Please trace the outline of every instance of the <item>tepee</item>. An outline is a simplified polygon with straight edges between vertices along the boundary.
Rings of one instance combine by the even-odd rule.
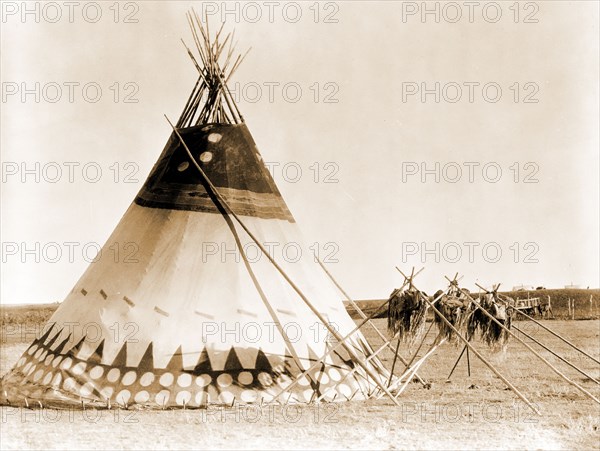
[[[201,407],[211,403],[310,402],[317,399],[332,401],[363,399],[385,392],[390,377],[347,312],[337,291],[307,251],[289,258],[269,254],[266,243],[299,245],[306,251],[296,223],[266,167],[245,122],[226,84],[244,58],[233,58],[232,35],[222,36],[222,27],[212,38],[207,26],[192,12],[188,16],[198,54],[187,50],[200,75],[155,167],[100,252],[98,260],[91,264],[41,332],[1,382],[0,404],[39,406]],[[135,252],[117,259],[110,249],[116,243],[131,243]]]

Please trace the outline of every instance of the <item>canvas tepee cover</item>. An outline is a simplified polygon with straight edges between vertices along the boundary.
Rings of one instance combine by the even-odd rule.
[[[251,135],[236,106],[229,105],[229,115],[223,107],[231,100],[217,64],[215,86],[210,86],[213,61],[206,56],[197,85],[163,151],[144,184],[100,252],[31,345],[1,381],[0,402],[13,405],[69,405],[169,407],[201,407],[211,403],[230,404],[236,402],[309,402],[316,399],[341,401],[368,398],[378,389],[373,374],[386,384],[388,375],[376,358],[367,360],[372,350],[345,309],[339,295],[302,240],[295,221],[265,165]],[[273,251],[271,256],[310,302],[312,310],[243,229],[231,217],[234,212],[262,245]],[[335,347],[319,365],[305,376],[301,374]],[[116,259],[111,245],[130,250]],[[331,328],[341,337],[352,336],[340,347]],[[202,110],[197,97],[201,95],[205,102]]]

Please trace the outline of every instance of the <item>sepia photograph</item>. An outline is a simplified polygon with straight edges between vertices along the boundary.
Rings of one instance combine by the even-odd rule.
[[[200,1],[136,0],[60,1],[0,0],[0,187],[0,450],[362,449],[527,450],[600,449],[600,2],[591,0],[405,1],[396,0]]]

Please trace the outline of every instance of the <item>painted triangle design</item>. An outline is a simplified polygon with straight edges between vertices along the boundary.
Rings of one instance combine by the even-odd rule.
[[[104,343],[105,339],[102,339],[100,343],[96,349],[88,359],[88,362],[92,363],[96,363],[100,364],[102,360],[103,354]]]
[[[243,369],[243,368],[234,348],[232,347],[228,355],[224,366],[224,370],[227,371],[238,371]]]
[[[48,342],[45,346],[47,349],[51,349],[52,345],[53,345],[60,335],[62,333],[63,329],[61,328]]]
[[[142,371],[150,371],[154,370],[153,347],[153,342],[150,342],[139,363],[138,368]]]
[[[208,372],[212,372],[212,367],[208,353],[205,347],[200,355],[197,363],[193,371],[194,373],[198,374]]]
[[[65,347],[70,340],[71,338],[71,334],[69,334],[57,347],[53,352],[55,354],[62,354],[63,351]]]
[[[47,330],[36,342],[43,345],[47,339],[50,335],[51,331],[55,328],[54,322]]]
[[[76,357],[77,354],[81,349],[85,341],[86,337],[87,336],[85,336],[81,338],[79,342],[68,351],[67,354],[68,355],[72,357]]]
[[[129,342],[125,341],[122,346],[117,355],[113,361],[111,365],[112,367],[121,368],[125,368],[127,365],[127,349],[128,343]]]
[[[272,370],[272,366],[270,362],[265,354],[262,350],[263,349],[259,349],[257,356],[255,365],[255,369],[258,370],[267,372],[271,372]]]
[[[171,358],[168,364],[167,365],[166,369],[172,371],[182,371],[183,369],[182,347],[180,346],[179,346]]]

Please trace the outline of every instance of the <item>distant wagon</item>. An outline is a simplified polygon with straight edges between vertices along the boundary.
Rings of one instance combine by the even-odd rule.
[[[519,299],[515,300],[515,304],[514,308],[530,316],[534,316],[545,317],[547,312],[551,313],[551,307],[549,302],[544,302],[539,299],[541,298],[535,297],[536,298]]]
[[[528,313],[528,311],[529,311],[533,312],[536,308],[540,306],[540,299],[536,297],[536,298],[521,299],[517,299],[515,302],[515,308],[524,312],[524,313]]]

